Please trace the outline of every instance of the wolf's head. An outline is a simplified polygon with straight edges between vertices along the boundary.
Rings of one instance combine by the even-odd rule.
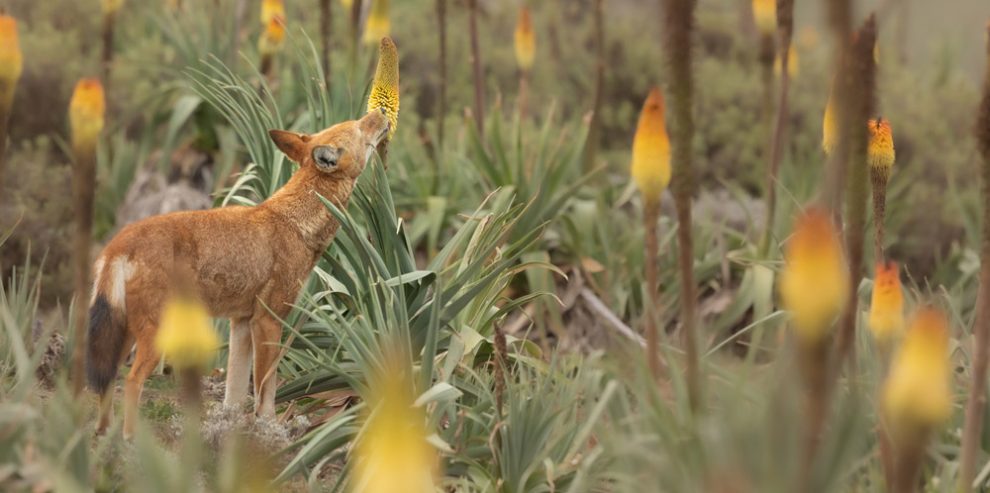
[[[280,130],[270,130],[269,134],[276,145],[289,159],[299,164],[301,168],[310,166],[334,179],[355,179],[360,175],[376,146],[385,139],[389,129],[389,122],[383,109],[370,112],[360,119],[340,123],[314,134],[302,134]]]

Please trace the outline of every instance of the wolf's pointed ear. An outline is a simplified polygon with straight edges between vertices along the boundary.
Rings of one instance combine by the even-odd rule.
[[[310,139],[309,135],[279,130],[269,130],[269,135],[278,148],[291,160],[301,164],[307,153],[307,143]]]

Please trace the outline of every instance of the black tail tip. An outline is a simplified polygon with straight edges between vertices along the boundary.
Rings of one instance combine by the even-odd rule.
[[[106,393],[116,376],[118,363],[120,358],[124,336],[122,324],[115,322],[111,305],[103,295],[98,295],[90,308],[86,360],[86,374],[89,387],[98,394],[102,395]]]

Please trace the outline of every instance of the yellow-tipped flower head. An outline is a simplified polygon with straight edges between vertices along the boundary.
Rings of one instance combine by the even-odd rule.
[[[373,44],[377,43],[382,39],[390,36],[389,0],[373,0],[369,16],[366,22],[365,30],[363,39],[366,44]]]
[[[833,93],[831,91],[824,111],[822,133],[822,147],[827,156],[833,152],[837,143],[837,124]]]
[[[760,32],[765,35],[772,35],[776,28],[776,0],[752,0],[752,9],[755,23]]]
[[[352,8],[353,4],[353,0],[341,0],[341,4],[345,10],[349,10]]]
[[[415,406],[415,398],[410,378],[402,378],[403,372],[394,370],[372,385],[376,392],[368,401],[370,413],[356,444],[355,474],[352,491],[366,493],[431,493],[435,491],[434,480],[437,463],[434,449],[427,440],[426,416],[422,407]]]
[[[384,108],[390,124],[388,139],[392,138],[397,128],[398,116],[400,103],[399,92],[399,72],[397,47],[391,38],[383,37],[380,42],[379,57],[367,106],[368,112]]]
[[[873,171],[885,177],[889,177],[893,165],[895,161],[895,151],[891,127],[889,121],[881,118],[867,122],[870,134],[870,138],[868,150],[868,161],[870,166]]]
[[[103,86],[97,78],[87,78],[79,81],[76,85],[70,103],[69,118],[73,147],[79,149],[94,148],[104,125],[105,101]]]
[[[659,88],[653,87],[648,95],[641,112],[633,142],[631,172],[632,177],[638,187],[646,202],[658,202],[662,193],[669,183],[671,178],[670,145],[665,123],[664,108],[664,98]]]
[[[280,18],[285,19],[285,9],[283,0],[263,0],[261,7],[260,18],[261,24],[267,28],[275,18]]]
[[[101,4],[102,8],[104,14],[115,14],[119,11],[123,4],[125,0],[102,0]]]
[[[217,335],[213,328],[208,312],[201,303],[187,298],[176,298],[168,301],[162,312],[159,329],[155,339],[156,348],[177,368],[182,369],[203,368],[210,363],[220,343]]]
[[[522,71],[529,71],[533,65],[535,57],[535,38],[530,11],[527,6],[522,6],[520,9],[515,31],[514,36],[514,44],[517,63]]]
[[[951,368],[948,355],[949,336],[946,318],[940,311],[932,308],[923,308],[915,315],[910,328],[905,334],[903,341],[892,361],[890,372],[883,389],[883,408],[894,437],[907,437],[921,433],[941,424],[952,414],[952,398],[950,384]]]
[[[899,336],[904,329],[903,296],[897,263],[890,262],[886,264],[878,263],[875,268],[875,276],[868,322],[869,327],[875,339],[883,345],[889,344]]]
[[[813,345],[821,341],[828,333],[834,319],[844,308],[849,292],[849,275],[841,244],[836,230],[828,213],[820,209],[808,209],[796,222],[792,237],[788,240],[785,251],[785,267],[780,277],[779,290],[784,307],[790,314],[796,334],[802,343]]]
[[[14,89],[22,73],[23,65],[22,55],[19,44],[16,20],[12,17],[0,14],[0,106],[9,106],[13,98]]]
[[[271,18],[266,26],[264,31],[259,39],[258,47],[260,53],[264,56],[271,56],[281,50],[285,36],[285,29],[284,18],[280,16],[276,16]]]

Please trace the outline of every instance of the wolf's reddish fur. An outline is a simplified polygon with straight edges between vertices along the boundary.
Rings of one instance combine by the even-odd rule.
[[[279,149],[301,166],[284,187],[256,207],[228,207],[206,211],[182,212],[149,218],[123,228],[105,248],[94,266],[94,291],[91,306],[87,366],[90,384],[101,397],[100,432],[109,424],[112,395],[112,381],[125,354],[136,344],[136,357],[125,382],[124,436],[132,435],[143,382],[160,361],[154,343],[163,304],[175,288],[172,281],[178,273],[191,281],[192,287],[214,317],[229,317],[231,326],[225,405],[237,405],[246,398],[253,351],[255,411],[258,415],[274,415],[275,370],[280,353],[281,323],[313,266],[333,238],[339,225],[317,196],[321,195],[341,208],[345,208],[353,188],[371,153],[388,131],[387,118],[377,110],[356,121],[344,122],[311,136],[272,130],[271,135]]]

